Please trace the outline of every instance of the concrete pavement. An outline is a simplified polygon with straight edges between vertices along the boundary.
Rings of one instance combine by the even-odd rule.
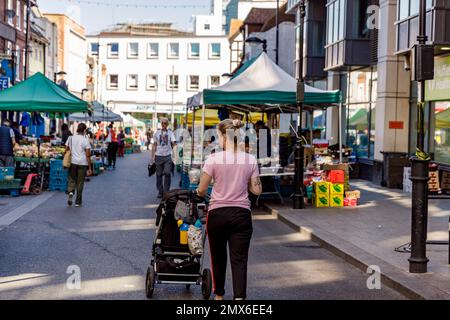
[[[86,185],[83,208],[67,207],[65,193],[48,193],[49,198],[36,207],[28,206],[22,215],[0,230],[0,299],[145,299],[144,289],[145,275],[150,259],[150,252],[155,230],[155,210],[159,202],[155,190],[155,177],[147,178],[148,153],[130,155],[119,161],[117,169],[93,178]],[[265,214],[254,214],[254,232],[250,250],[248,280],[248,299],[405,299],[402,295],[385,286],[378,290],[369,290],[366,284],[368,275],[276,220],[273,216]],[[188,292],[183,285],[156,285],[154,299],[201,299],[200,286],[192,286]],[[81,277],[81,289],[73,288],[71,280],[78,269]],[[232,297],[231,278],[229,270],[227,276],[226,299]],[[209,266],[209,256],[205,255],[205,266]]]
[[[353,181],[352,186],[361,191],[361,198],[358,207],[352,208],[308,208],[304,210],[293,210],[291,203],[282,206],[275,202],[266,202],[266,206],[271,210],[272,214],[280,220],[354,265],[365,271],[369,265],[376,265],[380,267],[384,282],[409,297],[419,299],[450,299],[450,266],[448,262],[448,246],[442,245],[427,245],[427,255],[430,260],[427,274],[409,274],[408,269],[408,263],[409,253],[401,253],[393,249],[401,247],[410,241],[411,227],[411,195],[394,190],[380,187],[365,181]],[[429,200],[428,240],[448,240],[448,219],[450,212],[450,202],[443,200]]]

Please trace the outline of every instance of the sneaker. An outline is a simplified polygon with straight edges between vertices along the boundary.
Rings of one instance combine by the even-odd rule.
[[[81,204],[76,203],[75,206],[76,207],[81,207]]]
[[[71,206],[72,206],[73,202],[73,198],[74,194],[73,192],[70,192],[68,196],[68,205]]]

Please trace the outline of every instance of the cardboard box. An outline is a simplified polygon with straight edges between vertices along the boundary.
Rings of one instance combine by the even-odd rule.
[[[330,207],[340,207],[344,206],[344,197],[343,195],[333,194],[334,195],[330,195]]]
[[[317,155],[327,155],[328,153],[328,148],[319,148],[315,147],[314,150],[314,154]]]
[[[355,198],[351,198],[345,197],[344,200],[344,206],[355,207],[357,206],[357,199]]]
[[[314,182],[314,192],[318,195],[328,195],[330,191],[330,183],[328,182]]]
[[[360,191],[358,190],[354,190],[352,191],[346,191],[345,193],[345,197],[350,198],[359,199],[360,197]]]
[[[315,207],[329,207],[329,195],[327,194],[313,194],[313,203]]]
[[[337,195],[344,195],[344,184],[342,183],[333,183],[331,184],[330,185],[330,194],[332,195],[336,194]]]
[[[328,181],[329,181],[333,183],[345,183],[345,172],[342,170],[330,170],[328,174]]]

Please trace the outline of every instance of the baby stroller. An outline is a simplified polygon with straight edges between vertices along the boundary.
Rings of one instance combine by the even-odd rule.
[[[188,290],[191,285],[201,285],[203,298],[209,299],[212,289],[212,278],[210,269],[202,269],[203,261],[203,254],[197,255],[192,254],[188,246],[180,243],[180,230],[177,224],[177,219],[180,217],[175,217],[175,209],[180,201],[187,205],[187,213],[183,220],[192,224],[199,218],[204,226],[206,218],[206,210],[205,199],[188,190],[172,190],[164,194],[163,198],[157,210],[156,224],[157,228],[156,234],[152,248],[152,258],[147,271],[145,288],[147,298],[151,298],[153,294],[155,284],[184,284]],[[203,249],[206,236],[203,231]],[[202,229],[206,229],[203,225]]]

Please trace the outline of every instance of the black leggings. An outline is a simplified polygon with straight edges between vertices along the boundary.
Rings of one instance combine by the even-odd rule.
[[[113,142],[109,143],[107,148],[108,160],[108,165],[111,166],[115,167],[118,148],[118,143],[116,142]]]
[[[213,279],[214,293],[221,296],[225,294],[225,286],[227,259],[227,242],[230,253],[230,261],[232,273],[234,298],[246,299],[248,253],[253,230],[251,214],[250,210],[239,207],[225,207],[211,210],[208,212],[207,223],[207,230],[211,255],[211,260]]]

